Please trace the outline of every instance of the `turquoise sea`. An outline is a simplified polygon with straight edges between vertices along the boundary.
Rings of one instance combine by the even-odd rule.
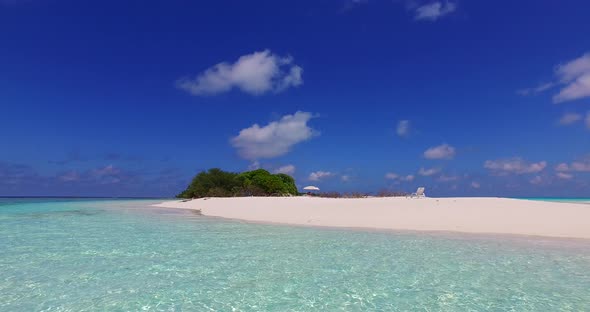
[[[142,200],[0,199],[0,311],[590,311],[590,242],[583,240],[546,239],[522,237],[344,230],[253,224],[199,216],[191,211],[150,208],[151,201]]]
[[[534,200],[541,201],[558,202],[575,203],[579,203],[590,204],[590,198],[572,198],[552,197],[528,197],[524,198],[519,198],[517,199]]]

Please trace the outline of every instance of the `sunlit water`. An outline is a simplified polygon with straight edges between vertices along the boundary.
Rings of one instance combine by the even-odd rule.
[[[280,226],[244,223],[203,217],[189,211],[148,208],[149,201],[52,201],[0,200],[0,311],[345,311],[590,311],[590,243],[586,241],[554,240],[527,238],[468,236],[452,234],[377,232]]]

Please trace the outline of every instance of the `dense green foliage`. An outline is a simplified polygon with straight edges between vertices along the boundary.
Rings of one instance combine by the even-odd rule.
[[[272,174],[265,170],[261,169],[239,173],[226,172],[217,168],[201,172],[195,176],[189,186],[181,193],[176,196],[180,198],[222,197],[243,196],[276,196],[297,195],[298,193],[294,180],[291,176],[284,174]]]

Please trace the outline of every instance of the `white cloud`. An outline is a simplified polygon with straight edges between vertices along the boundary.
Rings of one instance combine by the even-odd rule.
[[[283,173],[289,175],[293,175],[295,172],[296,167],[293,165],[289,164],[289,165],[282,166],[278,168],[273,171],[275,173]]]
[[[414,180],[415,178],[415,176],[413,175],[408,175],[404,177],[399,178],[401,179],[399,180],[410,182]]]
[[[248,170],[256,170],[261,168],[260,162],[258,161],[254,161],[248,165]]]
[[[553,96],[553,103],[560,103],[575,100],[587,97],[590,97],[590,53],[586,53],[580,57],[559,65],[556,68],[554,72],[555,78],[553,82],[545,83],[533,88],[523,89],[516,92],[522,95],[527,95],[536,94],[552,88],[556,86],[560,87],[559,92]]]
[[[428,159],[453,159],[456,153],[455,148],[447,144],[443,144],[438,146],[427,149],[424,153],[424,157]]]
[[[302,74],[303,70],[300,66],[293,64],[293,58],[289,56],[283,57],[274,54],[268,50],[265,50],[242,56],[232,64],[225,62],[220,63],[206,70],[193,79],[187,78],[183,78],[177,81],[177,87],[186,91],[194,95],[213,95],[229,91],[234,88],[238,88],[244,92],[255,95],[259,95],[268,92],[280,92],[290,87],[297,87],[303,83]]]
[[[590,72],[590,53],[586,53],[580,57],[570,61],[564,64],[559,65],[556,70],[556,73],[562,82],[566,82],[571,81],[581,76]]]
[[[474,181],[471,183],[471,187],[477,189],[479,189],[481,187],[480,183]]]
[[[559,119],[558,123],[561,125],[570,125],[579,121],[582,119],[582,115],[575,113],[566,113]]]
[[[565,163],[561,163],[556,166],[555,170],[559,172],[590,172],[590,155],[587,156],[579,160],[573,162],[569,164]]]
[[[311,173],[308,178],[311,181],[319,181],[325,178],[332,177],[334,174],[330,172],[324,171],[317,171]]]
[[[386,173],[385,178],[387,179],[394,180],[398,178],[399,176],[398,174],[392,173]]]
[[[535,163],[531,163],[527,162],[521,158],[515,157],[516,158],[493,160],[487,160],[484,164],[484,168],[488,169],[497,175],[516,174],[537,173],[545,169],[547,165],[547,161],[542,161]]]
[[[410,121],[408,120],[400,120],[397,125],[396,134],[401,137],[406,137],[409,135],[410,129]]]
[[[238,136],[232,138],[231,141],[232,146],[237,149],[240,156],[246,159],[254,160],[262,158],[271,158],[283,155],[289,152],[294,145],[312,138],[317,132],[310,128],[307,124],[310,119],[314,117],[311,113],[299,111],[292,115],[285,115],[278,121],[271,122],[267,125],[262,127],[257,124],[251,126],[240,131]]]
[[[553,97],[553,102],[558,103],[574,100],[590,96],[590,73],[589,73],[578,78],[574,81],[570,83],[561,90],[558,94]]]
[[[416,176],[412,175],[401,176],[395,173],[386,173],[385,175],[385,179],[398,181],[401,182],[411,182],[416,178],[414,177]]]
[[[352,178],[348,175],[342,175],[341,177],[341,181],[344,182],[349,182],[351,179]]]
[[[524,96],[528,95],[537,94],[550,89],[556,85],[556,83],[552,82],[548,82],[550,83],[544,83],[539,85],[539,86],[532,88],[520,89],[522,90],[517,91],[517,93]]]
[[[573,178],[573,175],[571,174],[566,173],[562,172],[558,172],[557,174],[556,172],[556,176],[561,179],[568,180]]]
[[[426,168],[420,168],[418,174],[422,176],[431,176],[440,172],[440,169],[438,168],[424,169]]]
[[[590,172],[590,158],[588,158],[578,161],[572,162],[570,166],[571,171],[580,172]]]
[[[556,75],[560,83],[565,85],[553,98],[554,103],[559,103],[574,100],[590,96],[590,53],[587,53],[576,59],[570,61],[565,64],[559,65],[556,70]]]
[[[561,163],[557,165],[555,169],[557,171],[563,172],[565,171],[569,171],[569,165],[565,163]]]
[[[456,10],[456,4],[452,2],[446,1],[444,2],[440,1],[436,1],[431,3],[417,7],[415,14],[415,20],[422,20],[435,21],[441,17],[446,15]]]

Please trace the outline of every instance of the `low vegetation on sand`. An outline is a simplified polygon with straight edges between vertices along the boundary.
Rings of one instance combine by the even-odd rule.
[[[376,193],[354,192],[341,193],[339,192],[325,192],[314,194],[309,194],[309,195],[318,197],[329,198],[356,198],[379,197],[394,197],[407,196],[409,193],[386,190],[382,190]]]
[[[293,178],[286,174],[272,174],[265,170],[261,169],[239,173],[227,172],[217,168],[213,168],[199,173],[195,176],[189,185],[186,190],[177,195],[178,198],[226,197],[253,196],[284,196],[299,195]]]

